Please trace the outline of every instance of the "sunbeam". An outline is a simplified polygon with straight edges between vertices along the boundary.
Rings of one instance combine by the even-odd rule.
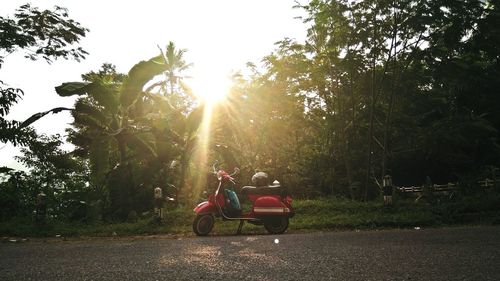
[[[209,150],[211,141],[210,136],[210,132],[212,123],[213,103],[206,102],[203,106],[204,106],[203,116],[202,121],[198,135],[196,147],[194,154],[193,160],[194,166],[196,170],[196,177],[192,190],[194,198],[198,198],[201,193],[206,182],[206,171],[208,166]]]

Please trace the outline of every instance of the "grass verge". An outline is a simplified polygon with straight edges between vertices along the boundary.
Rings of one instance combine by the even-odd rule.
[[[296,212],[295,218],[291,218],[289,232],[303,232],[321,230],[341,230],[364,229],[425,227],[434,227],[456,225],[483,225],[500,224],[500,195],[482,195],[474,197],[465,197],[459,200],[441,202],[437,201],[416,203],[412,200],[398,200],[392,207],[384,207],[380,201],[360,202],[337,198],[326,198],[311,200],[294,200],[293,205]],[[151,218],[144,218],[132,223],[111,223],[99,222],[95,223],[65,222],[50,219],[45,225],[36,225],[31,218],[16,218],[8,221],[0,222],[0,236],[33,237],[78,237],[95,236],[99,237],[168,234],[185,236],[192,235],[191,225],[194,217],[191,206],[187,206],[167,211],[163,222],[159,224]],[[234,234],[238,226],[238,222],[223,222],[218,219],[213,230],[213,235],[225,235]],[[243,229],[243,233],[265,233],[263,226],[255,226],[247,223]]]

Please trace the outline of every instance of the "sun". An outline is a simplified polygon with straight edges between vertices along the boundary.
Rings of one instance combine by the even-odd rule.
[[[204,170],[209,165],[208,161],[210,153],[210,147],[212,142],[211,137],[213,132],[211,131],[214,120],[214,113],[218,105],[224,102],[232,86],[232,81],[228,73],[218,68],[202,69],[197,69],[190,75],[189,84],[193,94],[198,98],[199,105],[203,108],[203,117],[197,135],[195,149],[193,153],[193,162],[197,170]],[[195,182],[192,190],[196,193],[200,193],[203,187],[205,177],[205,173],[199,173],[198,178]]]
[[[218,71],[216,72],[209,72],[201,73],[193,77],[190,82],[190,85],[194,95],[200,99],[200,101],[205,102],[209,104],[215,104],[223,101],[228,94],[231,87],[231,82],[227,74]]]
[[[209,165],[208,161],[210,153],[211,139],[212,133],[211,129],[214,122],[214,118],[213,113],[216,111],[217,105],[223,102],[228,94],[233,82],[229,78],[229,76],[222,71],[216,71],[216,69],[211,69],[211,71],[198,72],[197,75],[193,75],[189,85],[191,88],[193,94],[199,99],[200,105],[203,105],[203,116],[197,136],[197,140],[193,156],[193,162],[198,170],[204,170]],[[198,178],[195,182],[193,191],[199,194],[203,188],[205,177],[205,173],[199,173]]]

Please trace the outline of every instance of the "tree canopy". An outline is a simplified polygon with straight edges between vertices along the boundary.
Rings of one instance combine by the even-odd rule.
[[[6,56],[15,52],[23,52],[26,58],[33,60],[41,58],[49,63],[58,58],[83,60],[88,53],[80,47],[76,46],[89,30],[70,18],[67,9],[57,6],[52,10],[41,10],[28,4],[19,7],[12,17],[0,17],[0,69],[4,62]],[[45,114],[37,115],[23,123],[5,119],[12,106],[17,103],[24,93],[21,89],[9,87],[7,83],[0,79],[0,142],[10,142],[15,145],[20,144],[26,144],[29,139],[33,137],[33,132],[27,126]],[[45,113],[57,112],[63,109],[56,109]]]
[[[198,158],[193,157],[201,138],[209,138],[206,160],[220,159],[227,169],[237,166],[243,168],[239,183],[246,184],[255,171],[265,171],[284,185],[297,197],[340,196],[356,200],[367,200],[380,195],[382,178],[389,173],[398,184],[419,184],[429,180],[436,182],[465,182],[478,179],[500,167],[499,131],[500,127],[499,93],[500,85],[500,3],[495,0],[486,1],[406,0],[399,1],[351,0],[312,0],[296,7],[305,11],[304,24],[308,29],[306,41],[300,42],[286,37],[275,44],[275,50],[263,58],[260,64],[248,63],[248,75],[234,73],[232,89],[224,101],[208,105],[196,100],[184,80],[191,65],[184,57],[185,51],[171,42],[154,57],[137,63],[126,73],[119,73],[112,64],[106,63],[99,69],[82,75],[82,80],[63,83],[54,89],[61,96],[77,96],[74,109],[58,108],[37,114],[24,122],[8,121],[4,118],[22,94],[22,90],[9,88],[1,84],[0,115],[1,140],[28,145],[20,159],[33,170],[30,176],[9,171],[11,178],[1,185],[8,190],[20,182],[35,179],[61,189],[85,191],[88,206],[101,206],[104,217],[124,219],[132,212],[142,212],[151,208],[153,189],[159,185],[185,202],[197,201],[199,193],[194,186],[206,172],[196,167]],[[0,29],[7,35],[0,40],[0,49],[5,53],[23,51],[29,59],[83,58],[87,53],[79,47],[70,47],[86,35],[87,30],[69,18],[66,10],[57,6],[54,11],[42,11],[25,4],[11,18],[0,18]],[[68,130],[68,140],[76,147],[70,154],[58,150],[59,138],[43,137],[37,142],[27,142],[35,133],[27,126],[47,113],[70,109],[74,120]],[[75,182],[67,175],[78,175],[82,181]],[[202,124],[211,129],[201,135]],[[62,162],[68,170],[56,169]],[[9,197],[5,201],[12,205],[16,201]],[[19,198],[27,197],[26,193],[16,193]],[[67,184],[57,184],[49,180],[62,181]]]

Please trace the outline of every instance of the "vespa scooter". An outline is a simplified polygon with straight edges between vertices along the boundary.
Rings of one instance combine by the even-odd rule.
[[[277,184],[273,185],[255,186],[246,186],[241,189],[241,193],[246,195],[252,204],[251,210],[247,213],[243,213],[240,206],[239,199],[234,191],[227,187],[235,187],[234,177],[240,170],[236,168],[234,174],[229,174],[222,169],[217,171],[214,163],[213,168],[213,172],[217,175],[218,185],[214,193],[209,195],[208,200],[197,205],[194,209],[196,216],[193,222],[193,232],[199,236],[205,236],[210,233],[214,225],[216,216],[226,221],[235,220],[241,221],[236,234],[240,234],[245,221],[257,225],[264,225],[264,227],[270,234],[281,234],[285,232],[289,225],[289,218],[294,217],[294,211],[291,205],[292,199],[286,192],[286,189]]]

